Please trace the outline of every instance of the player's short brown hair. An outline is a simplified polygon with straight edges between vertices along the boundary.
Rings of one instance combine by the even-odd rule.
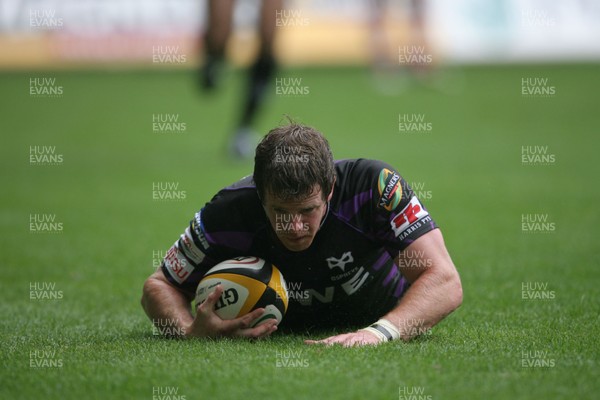
[[[333,157],[328,142],[322,134],[313,128],[289,120],[289,124],[272,129],[262,140],[257,147],[255,155],[254,178],[258,193],[263,202],[267,192],[279,199],[303,199],[312,194],[316,183],[321,189],[323,198],[326,199],[331,190],[335,180],[335,171]]]

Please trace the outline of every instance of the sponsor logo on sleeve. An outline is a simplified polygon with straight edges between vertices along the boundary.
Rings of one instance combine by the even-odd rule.
[[[182,249],[184,253],[191,261],[197,265],[204,259],[204,254],[201,249],[198,248],[194,242],[189,226],[181,236],[181,239],[179,245],[181,249]]]
[[[430,218],[428,212],[423,207],[417,197],[413,196],[410,201],[409,204],[392,219],[390,224],[396,236],[402,240],[411,233],[418,228]]]
[[[392,211],[400,202],[402,194],[401,180],[399,174],[384,167],[380,172],[378,180],[378,189],[380,197],[378,206],[390,211]]]
[[[173,245],[168,251],[164,260],[164,264],[167,269],[174,280],[180,284],[186,280],[190,275],[194,269],[194,267],[185,257],[182,252],[179,251],[177,245]]]
[[[209,245],[204,232],[204,228],[201,219],[201,211],[195,214],[195,216],[192,222],[192,228],[197,238],[197,243],[202,251],[206,252],[210,246]]]

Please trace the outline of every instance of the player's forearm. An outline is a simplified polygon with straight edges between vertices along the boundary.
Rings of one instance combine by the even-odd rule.
[[[185,336],[187,330],[193,321],[189,300],[179,291],[165,282],[151,277],[145,282],[143,291],[142,302],[142,306],[148,316],[159,331],[169,336]]]
[[[398,328],[401,338],[406,341],[422,334],[428,333],[430,329],[462,304],[462,287],[458,273],[441,273],[434,270],[430,270],[423,273],[412,285],[395,308],[383,317],[389,321]]]

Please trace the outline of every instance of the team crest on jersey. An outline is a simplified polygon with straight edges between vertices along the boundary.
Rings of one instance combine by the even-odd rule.
[[[354,261],[353,257],[350,251],[348,251],[343,254],[339,259],[334,257],[330,257],[326,259],[329,269],[332,269],[336,267],[341,269],[344,273],[345,271],[346,264],[350,263]]]
[[[380,172],[378,180],[378,189],[380,197],[378,205],[386,210],[391,211],[399,204],[402,196],[402,191],[401,180],[399,174],[384,167]]]

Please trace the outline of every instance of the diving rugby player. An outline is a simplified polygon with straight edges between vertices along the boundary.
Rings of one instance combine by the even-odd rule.
[[[176,321],[184,337],[237,337],[260,338],[271,334],[279,327],[274,319],[255,327],[249,326],[265,309],[258,309],[238,319],[223,320],[214,313],[214,306],[224,290],[220,285],[192,314],[191,303],[200,280],[211,267],[222,261],[240,256],[257,256],[269,261],[279,268],[289,286],[289,307],[280,327],[307,332],[319,328],[340,328],[349,332],[317,340],[306,340],[308,344],[340,344],[346,346],[373,344],[396,339],[407,340],[427,332],[462,303],[462,288],[459,275],[445,246],[441,231],[408,184],[392,166],[380,161],[364,159],[334,160],[327,141],[316,129],[294,123],[270,130],[256,148],[254,173],[219,191],[193,218],[181,236],[169,250],[160,268],[145,281],[141,305],[150,319]]]

